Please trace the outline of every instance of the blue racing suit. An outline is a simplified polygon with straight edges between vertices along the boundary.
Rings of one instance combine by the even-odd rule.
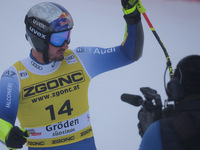
[[[39,64],[33,57],[31,53],[29,57],[17,62],[3,73],[0,83],[0,119],[1,119],[15,126],[16,117],[18,117],[21,126],[30,132],[30,137],[28,138],[26,143],[30,150],[62,150],[66,149],[75,150],[79,149],[84,150],[96,150],[92,129],[90,122],[88,99],[88,88],[91,79],[100,74],[132,63],[141,57],[143,48],[143,31],[141,21],[140,21],[132,25],[127,24],[126,37],[122,44],[118,46],[109,48],[91,47],[79,47],[73,50],[67,49],[65,53],[65,59],[61,61],[51,62],[48,64]]]

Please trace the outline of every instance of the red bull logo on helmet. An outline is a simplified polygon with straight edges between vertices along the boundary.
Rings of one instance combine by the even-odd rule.
[[[65,12],[64,12],[60,15],[59,20],[59,22],[61,26],[63,26],[72,22],[72,21],[69,14]]]
[[[61,12],[63,13],[59,16],[58,17],[58,18],[50,23],[50,24],[53,28],[55,31],[61,31],[66,30],[72,28],[73,24],[73,21],[69,13],[67,12]]]

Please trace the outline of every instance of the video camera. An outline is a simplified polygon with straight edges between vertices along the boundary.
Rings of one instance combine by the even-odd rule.
[[[150,125],[154,122],[163,118],[164,117],[170,116],[169,114],[173,112],[174,108],[174,105],[168,105],[168,104],[164,106],[162,104],[161,98],[157,91],[148,87],[141,87],[140,90],[144,96],[145,100],[140,96],[138,95],[127,94],[125,93],[121,95],[121,99],[122,101],[137,107],[140,106],[142,106],[138,113],[139,124],[138,122],[139,133],[141,136],[142,137],[145,132]]]

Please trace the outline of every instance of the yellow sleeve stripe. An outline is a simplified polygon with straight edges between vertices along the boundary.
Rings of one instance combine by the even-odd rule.
[[[5,140],[7,135],[12,127],[13,127],[12,124],[11,124],[8,122],[0,118],[0,128],[1,126],[0,131],[0,140],[4,142],[5,144]]]

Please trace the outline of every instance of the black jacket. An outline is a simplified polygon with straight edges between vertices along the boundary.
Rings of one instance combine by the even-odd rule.
[[[176,115],[171,117],[160,120],[160,127],[162,140],[163,146],[163,150],[200,150],[200,100],[192,100],[194,101],[189,101],[183,102],[177,105],[176,108]]]

